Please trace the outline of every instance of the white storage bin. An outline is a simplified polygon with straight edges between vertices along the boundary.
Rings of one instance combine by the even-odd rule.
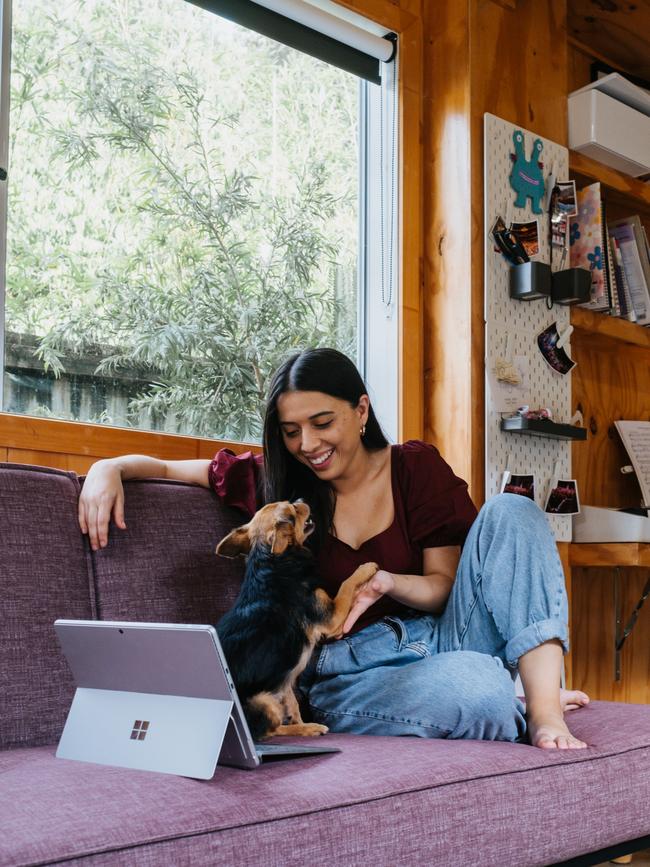
[[[573,516],[573,541],[580,543],[650,542],[650,518],[628,513],[613,509],[589,506],[581,506],[581,513]]]
[[[595,89],[573,93],[569,97],[569,147],[622,172],[636,177],[650,173],[650,117]]]

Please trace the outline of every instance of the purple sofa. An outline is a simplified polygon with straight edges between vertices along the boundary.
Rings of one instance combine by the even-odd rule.
[[[73,473],[0,463],[0,564],[2,611],[0,622],[0,865],[80,864],[143,865],[385,865],[468,865],[518,867],[559,863],[587,864],[648,846],[650,831],[650,706],[598,702],[571,714],[573,731],[592,746],[584,751],[550,752],[510,743],[328,735],[341,753],[270,762],[253,771],[218,767],[213,780],[204,781],[56,759],[55,748],[75,688],[51,627],[55,618],[91,618],[173,622],[215,623],[235,600],[242,564],[214,557],[215,542],[239,521],[238,513],[225,509],[209,490],[164,480],[126,483],[126,533],[113,529],[108,548],[93,554],[78,529],[76,516],[80,481]]]

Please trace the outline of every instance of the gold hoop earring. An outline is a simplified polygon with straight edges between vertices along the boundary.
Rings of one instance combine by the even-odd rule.
[[[364,423],[360,429],[360,435],[361,437],[365,436],[366,429],[366,425]]]

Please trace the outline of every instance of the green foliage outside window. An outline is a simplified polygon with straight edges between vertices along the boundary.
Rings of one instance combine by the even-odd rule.
[[[129,419],[172,417],[179,432],[239,439],[259,438],[261,412],[270,373],[290,350],[307,346],[332,344],[355,357],[356,337],[357,176],[358,82],[347,74],[221,20],[180,0],[45,3],[41,0],[14,0],[13,15],[6,316],[6,330],[38,336],[38,355],[49,371],[63,375],[70,358],[92,356],[104,347],[97,375],[125,374],[150,382],[129,404]],[[114,421],[103,411],[101,421]]]

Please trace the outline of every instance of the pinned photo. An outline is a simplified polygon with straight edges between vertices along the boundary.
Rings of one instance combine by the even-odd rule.
[[[532,220],[525,223],[512,222],[510,230],[520,244],[524,249],[528,257],[531,258],[538,254],[540,249],[539,244],[539,231],[538,220]]]
[[[549,366],[556,372],[565,376],[576,366],[576,362],[571,359],[563,348],[561,337],[557,329],[557,323],[554,322],[537,336],[537,341],[539,349]]]
[[[500,493],[510,493],[525,496],[534,501],[534,475],[530,474],[520,475],[513,474],[508,471],[505,471],[502,478],[501,488]]]
[[[575,181],[556,183],[553,189],[550,202],[550,239],[553,246],[566,247],[568,223],[568,218],[577,214],[577,198]]]
[[[578,213],[577,203],[576,182],[573,180],[566,182],[561,182],[556,184],[558,191],[556,208],[567,217],[574,216]]]
[[[552,514],[579,514],[580,510],[577,483],[575,480],[557,480],[552,487],[545,506],[545,512]]]
[[[511,264],[521,264],[529,260],[529,257],[522,245],[511,230],[507,228],[505,223],[502,217],[498,215],[490,231],[491,236],[496,245],[495,252],[501,252]]]

